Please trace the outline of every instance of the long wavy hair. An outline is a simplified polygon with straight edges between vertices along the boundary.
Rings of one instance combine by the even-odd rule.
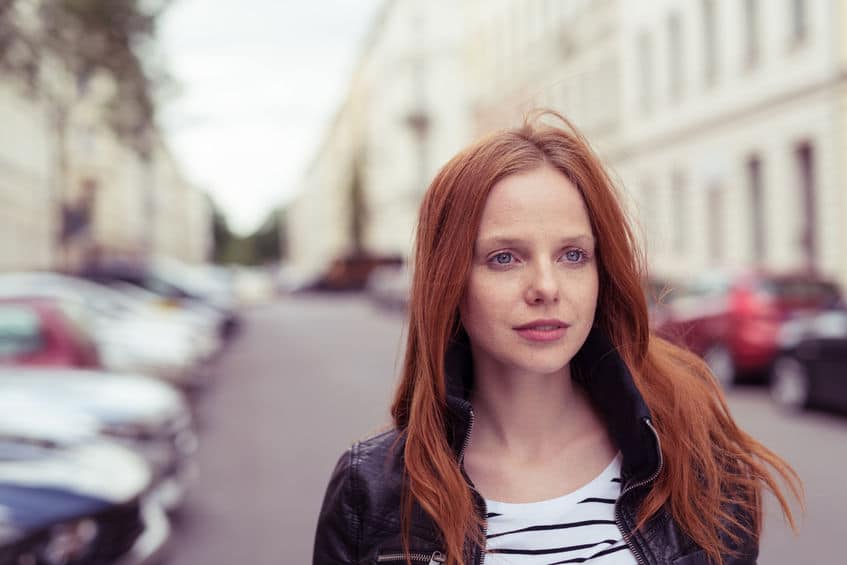
[[[449,342],[462,329],[457,308],[464,294],[482,211],[491,188],[503,178],[547,164],[559,170],[579,189],[586,206],[596,240],[600,290],[594,323],[605,331],[631,372],[636,385],[650,408],[662,448],[665,465],[639,510],[637,529],[666,505],[682,530],[718,564],[721,554],[733,554],[742,537],[759,538],[762,520],[761,492],[764,487],[775,495],[790,526],[796,527],[787,498],[780,486],[780,478],[797,500],[803,500],[799,477],[783,460],[740,429],[732,419],[720,388],[700,358],[652,334],[642,282],[646,273],[643,256],[614,184],[586,139],[566,118],[552,112],[539,112],[527,118],[521,127],[491,134],[459,153],[440,170],[424,195],[416,234],[406,353],[391,412],[394,422],[405,438],[403,537],[406,548],[414,502],[436,522],[442,536],[449,565],[464,564],[466,543],[485,544],[472,493],[445,433],[446,406],[445,355]],[[541,119],[546,113],[561,121],[561,126],[551,126]],[[729,503],[741,512],[728,512]]]

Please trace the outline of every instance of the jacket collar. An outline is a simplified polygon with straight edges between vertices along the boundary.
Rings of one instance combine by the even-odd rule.
[[[650,412],[635,384],[628,368],[604,332],[596,327],[591,330],[585,343],[572,362],[577,369],[578,381],[586,390],[597,411],[605,421],[611,437],[623,455],[622,474],[626,482],[644,480],[655,475],[661,467],[661,455],[657,435],[652,429]],[[447,430],[448,440],[458,456],[464,451],[473,421],[472,408],[468,399],[473,386],[473,362],[467,333],[461,330],[448,346],[445,359],[445,368],[447,391]]]

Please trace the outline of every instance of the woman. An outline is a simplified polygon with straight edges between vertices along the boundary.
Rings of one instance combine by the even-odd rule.
[[[562,117],[563,127],[553,127],[536,120],[481,140],[452,159],[436,176],[422,202],[415,250],[406,357],[392,409],[394,429],[358,443],[342,456],[331,478],[318,523],[313,563],[445,563],[450,564],[541,563],[656,564],[755,563],[762,518],[761,488],[773,491],[793,528],[793,517],[775,477],[782,478],[799,498],[799,481],[792,468],[737,427],[715,382],[700,359],[650,334],[642,281],[645,274],[636,242],[612,183],[586,140]]]

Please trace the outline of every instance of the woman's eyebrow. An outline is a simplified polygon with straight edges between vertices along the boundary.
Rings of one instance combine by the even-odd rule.
[[[477,241],[477,247],[508,247],[513,246],[517,247],[526,245],[527,241],[518,237],[502,236],[494,236],[492,237],[484,238]],[[593,236],[585,234],[577,234],[579,235],[566,236],[559,239],[560,245],[564,245],[575,244],[590,247],[594,245],[594,240]]]

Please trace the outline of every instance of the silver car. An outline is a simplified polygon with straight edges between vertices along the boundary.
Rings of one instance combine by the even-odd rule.
[[[93,422],[74,417],[67,419],[61,414],[43,414],[18,412],[3,412],[0,422],[0,563],[21,564],[34,563],[116,563],[122,565],[152,565],[159,562],[170,533],[170,524],[159,504],[149,495],[152,477],[149,467],[141,457],[120,445],[97,439]]]
[[[187,488],[196,472],[193,456],[197,443],[189,407],[179,391],[167,384],[152,378],[115,374],[99,371],[53,368],[0,368],[0,397],[3,403],[42,407],[35,413],[42,414],[54,411],[80,418],[92,419],[100,435],[115,440],[139,454],[149,463],[153,473],[154,496],[164,508],[170,511],[175,510],[182,504]]]

